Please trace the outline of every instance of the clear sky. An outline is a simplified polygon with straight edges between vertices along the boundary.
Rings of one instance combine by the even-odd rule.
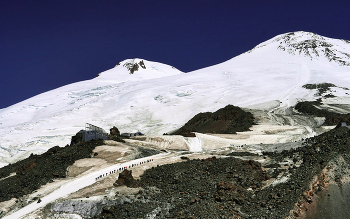
[[[141,58],[171,65],[182,71],[187,72],[213,65],[230,59],[279,34],[302,30],[316,33],[327,37],[350,40],[350,1],[278,0],[247,0],[243,1],[233,0],[173,0],[122,0],[28,0],[24,1],[12,0],[1,0],[0,5],[0,69],[1,73],[0,88],[0,109],[11,105],[46,91],[71,83],[93,78],[99,73],[114,67],[118,62],[130,58]]]

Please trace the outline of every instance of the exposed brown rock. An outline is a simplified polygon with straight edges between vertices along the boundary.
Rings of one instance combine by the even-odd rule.
[[[195,133],[192,132],[186,129],[180,129],[176,134],[178,135],[182,135],[184,137],[196,137]]]
[[[130,170],[125,169],[123,172],[119,173],[119,176],[115,183],[113,185],[116,187],[125,185],[129,187],[137,187],[137,181],[133,178],[132,174],[132,170],[128,171]]]
[[[120,136],[120,132],[117,127],[113,126],[114,127],[110,129],[110,135],[114,136],[117,135],[115,136]]]
[[[240,186],[236,185],[232,185],[232,183],[223,182],[217,184],[217,191],[214,195],[215,200],[220,202],[227,201],[232,201],[236,203],[237,204],[242,205],[245,201],[246,197],[245,199],[246,190]]]

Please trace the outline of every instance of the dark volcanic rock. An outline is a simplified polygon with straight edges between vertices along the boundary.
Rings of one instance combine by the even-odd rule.
[[[84,130],[82,130],[77,133],[75,134],[77,135],[72,136],[70,145],[78,144],[79,143],[83,142],[83,135],[82,131]]]
[[[232,105],[228,105],[225,107],[220,109],[213,113],[209,112],[204,113],[200,113],[195,116],[190,120],[181,128],[173,134],[178,134],[191,132],[210,133],[235,134],[238,131],[248,131],[250,127],[254,124],[254,119],[253,115],[249,112],[245,112],[240,108]]]
[[[123,66],[127,68],[130,74],[133,74],[134,72],[139,70],[139,66],[144,69],[146,69],[146,67],[142,59],[139,63],[135,62],[134,61],[125,63]]]
[[[203,160],[189,160],[179,163],[165,165],[146,170],[145,174],[141,176],[140,183],[144,189],[143,197],[147,199],[147,203],[143,203],[136,201],[132,204],[141,208],[147,208],[152,204],[154,208],[145,213],[145,211],[133,212],[133,217],[138,218],[147,218],[147,214],[154,212],[159,212],[158,218],[189,218],[194,215],[197,218],[223,218],[227,218],[240,215],[234,206],[243,205],[251,194],[246,189],[250,187],[255,188],[261,188],[263,181],[268,178],[267,174],[261,169],[261,165],[257,162],[251,161],[244,161],[234,158],[217,159],[215,157]],[[129,213],[129,206],[119,205],[96,217],[97,218],[111,218]],[[155,187],[159,188],[160,192],[148,192]]]
[[[195,133],[192,132],[184,128],[182,128],[176,132],[177,135],[181,135],[185,137],[196,137]]]
[[[120,132],[117,127],[113,126],[114,127],[110,129],[110,135],[120,136]]]
[[[96,146],[103,145],[103,140],[91,140],[91,141],[74,144],[63,147],[56,146],[51,148],[43,154],[39,155],[32,155],[29,157],[16,163],[8,165],[0,169],[0,178],[7,177],[12,173],[16,173],[16,176],[9,177],[0,181],[0,202],[8,200],[12,198],[18,198],[24,195],[29,194],[38,189],[42,186],[50,182],[55,178],[62,178],[66,177],[67,167],[73,164],[77,160],[91,157],[92,151]]]
[[[132,175],[132,170],[128,171],[130,170],[125,169],[123,172],[119,173],[119,176],[115,183],[112,185],[116,186],[116,187],[125,185],[129,187],[137,187],[137,180],[136,182]]]
[[[300,211],[291,211],[297,205],[306,210],[308,205],[315,204],[310,197],[320,191],[324,190],[325,184],[319,183],[313,187],[312,193],[308,192],[311,184],[316,176],[322,175],[321,172],[332,159],[342,156],[350,166],[350,128],[340,127],[312,138],[306,139],[303,147],[281,152],[264,152],[264,155],[275,161],[289,159],[302,162],[298,168],[292,166],[287,169],[282,169],[278,163],[272,163],[264,167],[272,170],[271,176],[275,177],[280,174],[286,177],[287,181],[263,188],[263,184],[270,177],[269,171],[263,171],[260,163],[250,160],[246,161],[232,157],[224,158],[211,158],[203,160],[189,160],[179,163],[169,164],[146,170],[140,181],[144,191],[148,191],[155,187],[159,188],[159,192],[145,192],[141,195],[148,201],[144,203],[137,200],[130,204],[114,206],[95,218],[111,218],[126,215],[137,218],[147,218],[150,214],[160,218],[286,218],[292,214],[291,218],[300,215]],[[139,209],[149,209],[143,210],[131,211],[131,206],[135,206]]]
[[[126,137],[121,138],[123,137],[115,135],[110,135],[109,134],[108,139],[111,140],[124,143],[126,142],[122,139]]]
[[[110,129],[110,135],[108,137],[109,140],[112,140],[125,143],[125,142],[121,136],[120,133],[119,129],[117,127],[113,126],[114,127]]]
[[[302,113],[319,117],[325,117],[326,119],[324,123],[324,125],[338,125],[339,127],[340,122],[345,122],[349,120],[350,120],[350,114],[343,114],[332,112],[327,111],[329,110],[321,109],[320,109],[315,106],[320,106],[322,102],[320,98],[316,101],[310,101],[300,102],[296,104],[295,109]]]
[[[214,195],[215,200],[219,202],[229,201],[233,201],[235,204],[242,205],[246,200],[246,193],[247,193],[245,189],[238,185],[234,185],[231,183],[224,182],[220,183],[217,183],[216,187],[217,191]]]
[[[331,86],[332,87],[337,87],[337,86],[331,83],[322,83],[318,84],[306,84],[302,86],[303,88],[307,89],[311,89],[311,90],[313,89],[318,90],[317,96],[320,96],[329,91],[330,91]]]
[[[248,152],[232,152],[226,155],[229,156],[258,156],[258,154],[256,154]]]

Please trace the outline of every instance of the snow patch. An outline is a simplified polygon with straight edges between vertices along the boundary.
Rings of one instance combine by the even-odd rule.
[[[190,152],[198,152],[202,151],[201,141],[200,138],[196,137],[184,137],[184,141],[185,141],[188,147]]]

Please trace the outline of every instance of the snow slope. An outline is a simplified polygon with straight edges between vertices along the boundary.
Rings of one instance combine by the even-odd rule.
[[[298,100],[306,100],[315,99],[314,95],[317,91],[301,88],[305,84],[326,82],[334,84],[338,87],[332,89],[337,97],[328,101],[338,103],[350,103],[350,97],[346,88],[350,88],[350,41],[333,39],[306,32],[295,32],[280,35],[260,44],[251,50],[223,63],[184,74],[180,71],[170,66],[159,63],[146,61],[141,64],[142,59],[125,60],[114,68],[105,72],[101,72],[97,78],[68,85],[39,95],[4,109],[0,109],[0,161],[2,165],[27,156],[31,153],[40,153],[55,145],[63,146],[69,142],[71,136],[84,127],[86,122],[99,126],[107,130],[113,126],[117,126],[122,132],[140,131],[149,135],[161,134],[179,128],[197,113],[207,111],[214,111],[229,104],[245,107],[253,107],[276,101],[281,102],[280,107],[286,107],[294,105]],[[138,71],[131,72],[136,62]]]

